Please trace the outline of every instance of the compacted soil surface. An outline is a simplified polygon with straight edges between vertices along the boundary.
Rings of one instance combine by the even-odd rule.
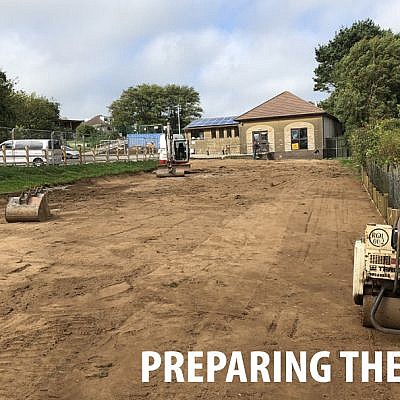
[[[0,223],[0,399],[286,399],[395,399],[400,397],[400,384],[386,382],[386,351],[400,350],[400,338],[361,327],[360,310],[352,301],[353,242],[362,236],[366,222],[383,222],[356,176],[334,161],[305,161],[199,160],[192,163],[192,172],[184,178],[159,179],[152,173],[121,176],[90,181],[51,190],[48,195],[54,218],[44,223]],[[242,353],[249,381],[250,352],[263,351],[271,356],[280,351],[283,357],[281,382],[240,382],[237,376],[232,383],[225,382],[227,368],[217,373],[214,383],[165,383],[163,366],[150,374],[150,382],[141,382],[141,351],[178,351],[186,355],[188,351],[220,351],[227,355],[228,363],[233,350]],[[284,356],[291,351],[299,358],[299,351],[307,351],[307,361],[318,351],[329,351],[329,359],[320,360],[331,367],[331,378],[329,383],[316,382],[307,369],[307,382],[299,383],[295,373],[291,384],[286,381]],[[373,374],[368,382],[361,382],[361,362],[354,361],[354,383],[345,383],[345,363],[339,351],[368,351],[372,359],[375,351],[383,351],[383,383],[375,383]],[[196,374],[206,379],[206,357]],[[2,208],[7,204],[4,197],[0,202]],[[274,369],[268,370],[272,381]]]

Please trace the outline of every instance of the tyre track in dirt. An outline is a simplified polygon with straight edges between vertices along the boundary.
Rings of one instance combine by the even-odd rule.
[[[275,398],[385,398],[395,398],[399,392],[388,385],[343,384],[337,350],[396,349],[396,339],[364,330],[358,322],[358,310],[351,301],[352,244],[371,219],[379,220],[366,195],[351,174],[333,162],[262,162],[225,160],[195,163],[196,172],[183,179],[158,180],[149,175],[100,180],[88,187],[82,183],[51,194],[51,201],[58,208],[56,220],[40,225],[0,225],[1,234],[0,253],[5,255],[0,272],[1,303],[0,324],[0,398],[60,399],[166,399]],[[244,353],[256,350],[331,351],[335,378],[333,384],[227,384],[220,381],[215,384],[164,384],[161,373],[156,373],[149,384],[140,384],[140,351],[148,349],[158,351],[218,350],[229,352],[239,349]]]

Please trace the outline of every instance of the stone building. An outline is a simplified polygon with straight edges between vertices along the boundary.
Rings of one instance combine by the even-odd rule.
[[[341,125],[337,119],[312,103],[304,100],[289,92],[285,91],[237,117],[217,118],[205,118],[193,121],[183,129],[191,143],[191,147],[196,154],[240,154],[249,155],[253,153],[253,139],[255,134],[263,133],[267,135],[269,151],[272,158],[323,158],[330,143],[342,135]]]
[[[235,118],[239,123],[241,147],[241,152],[245,154],[251,154],[253,146],[253,137],[255,133],[266,133],[268,137],[269,149],[275,159],[280,158],[323,158],[328,138],[334,138],[342,135],[341,125],[337,119],[315,105],[300,98],[286,91]]]

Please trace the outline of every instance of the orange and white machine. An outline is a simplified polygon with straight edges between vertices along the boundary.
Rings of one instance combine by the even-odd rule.
[[[186,171],[190,168],[190,162],[189,164],[190,154],[189,141],[182,135],[173,134],[169,123],[168,121],[165,133],[160,139],[159,160],[160,166],[156,172],[157,177],[171,177],[184,176]]]
[[[355,303],[362,306],[362,325],[368,327],[372,327],[385,333],[400,334],[400,269],[399,265],[400,257],[400,219],[395,226],[379,224],[367,224],[363,238],[355,242],[354,255],[353,282],[353,298]]]

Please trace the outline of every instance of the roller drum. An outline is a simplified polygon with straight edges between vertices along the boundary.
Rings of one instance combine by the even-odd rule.
[[[378,323],[383,326],[389,328],[396,329],[400,329],[400,298],[390,297],[383,297],[383,298],[375,316]],[[362,325],[366,327],[373,327],[371,322],[370,315],[373,304],[376,300],[376,296],[368,295],[363,295],[362,321]]]

